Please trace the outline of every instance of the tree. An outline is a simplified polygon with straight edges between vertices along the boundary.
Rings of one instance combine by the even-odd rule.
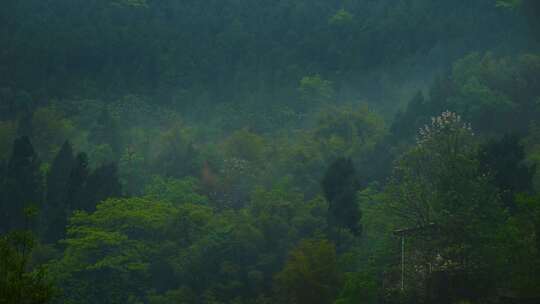
[[[83,210],[89,212],[95,211],[96,205],[100,202],[110,198],[117,198],[122,196],[122,187],[118,175],[118,169],[116,163],[103,164],[94,170],[88,169],[88,162],[86,154],[80,153],[76,158],[67,183],[67,209],[68,214],[77,210]]]
[[[418,232],[407,237],[409,263],[409,290],[414,290],[425,296],[427,300],[449,301],[466,299],[473,300],[478,297],[486,295],[485,291],[493,288],[499,274],[497,264],[499,243],[497,236],[505,220],[505,213],[496,188],[492,184],[491,178],[481,170],[478,161],[474,135],[469,125],[463,122],[460,116],[451,112],[446,112],[432,119],[432,123],[422,128],[418,135],[417,144],[401,157],[393,175],[385,190],[385,202],[387,212],[395,217],[397,228],[417,228]],[[438,286],[435,282],[436,277],[449,283]],[[429,299],[430,294],[438,295],[439,299]],[[443,288],[448,293],[441,299]],[[449,290],[449,284],[454,287]]]
[[[135,196],[143,194],[144,187],[150,177],[146,164],[144,154],[137,151],[131,146],[128,145],[120,159],[119,168],[120,176],[125,194],[129,196]]]
[[[332,82],[322,79],[320,75],[314,75],[312,76],[306,76],[301,79],[300,84],[298,90],[300,94],[300,101],[302,102],[302,106],[299,108],[303,111],[307,111],[315,106],[320,105],[324,103],[329,101],[333,101],[335,94],[334,90],[332,86]]]
[[[116,198],[121,197],[122,193],[121,185],[118,176],[118,169],[116,163],[111,163],[109,164],[105,164],[97,168],[88,175],[84,191],[85,195],[82,199],[82,205],[80,206],[80,210],[84,210],[90,212],[94,211],[98,203],[107,199],[108,198]]]
[[[500,242],[504,244],[504,253],[505,261],[500,267],[505,270],[506,276],[504,282],[500,285],[523,298],[536,298],[540,297],[540,293],[538,289],[540,282],[540,195],[533,196],[524,194],[519,194],[516,198],[514,211],[512,215],[506,223],[504,231],[501,235]]]
[[[352,23],[354,18],[353,15],[346,10],[342,8],[341,9],[337,11],[334,15],[329,18],[328,22],[330,25],[337,26],[343,26],[348,25]]]
[[[429,98],[423,98],[421,94],[413,98],[409,103],[406,111],[396,116],[391,129],[396,140],[402,136],[409,138],[424,124],[429,123],[429,118],[447,110],[458,112],[475,127],[476,132],[483,135],[498,136],[507,132],[525,133],[530,123],[539,116],[537,100],[540,93],[537,79],[540,74],[540,59],[537,55],[528,54],[512,57],[498,57],[489,52],[484,54],[472,53],[455,62],[450,73],[444,77],[438,79],[431,85]]]
[[[328,207],[327,203],[322,197],[318,197],[308,202],[304,201],[303,194],[295,190],[288,183],[281,183],[268,190],[258,188],[252,193],[250,202],[248,206],[249,216],[264,236],[266,251],[271,252],[279,257],[284,256],[285,258],[292,244],[296,244],[302,239],[311,237],[315,235],[322,235],[326,230],[327,220],[326,216]],[[274,269],[280,265],[274,263],[271,268]]]
[[[491,140],[481,147],[479,153],[479,161],[483,171],[487,174],[492,174],[494,178],[494,182],[501,192],[502,199],[506,207],[512,210],[515,208],[514,198],[517,193],[526,192],[530,193],[533,189],[533,178],[536,172],[536,166],[526,164],[524,146],[520,144],[518,135],[505,135],[499,140]]]
[[[274,278],[280,300],[280,303],[311,304],[328,304],[333,303],[341,283],[341,274],[337,266],[337,258],[334,245],[326,240],[304,240],[296,247],[291,251],[288,259],[284,267]]]
[[[63,288],[65,300],[83,304],[94,303],[97,299],[101,303],[119,303],[131,299],[132,303],[146,303],[146,295],[173,288],[181,282],[186,285],[190,282],[180,281],[177,272],[181,279],[195,274],[198,278],[206,273],[189,273],[179,267],[188,262],[192,265],[194,257],[189,253],[199,249],[203,257],[207,257],[210,252],[206,252],[204,246],[192,247],[194,241],[200,239],[202,235],[209,235],[207,228],[208,222],[213,218],[211,208],[189,204],[174,204],[167,202],[152,201],[144,198],[115,198],[100,202],[94,212],[76,211],[71,218],[64,243],[66,248],[61,259],[53,262],[50,268],[51,273]]]
[[[60,150],[54,159],[46,178],[46,182],[47,190],[43,213],[43,228],[44,232],[43,237],[46,242],[54,242],[63,237],[69,212],[68,189],[70,177],[75,161],[72,147],[69,141],[65,141]]]
[[[361,214],[356,199],[356,193],[358,189],[358,182],[354,165],[351,159],[343,158],[339,158],[330,165],[322,181],[322,185],[325,197],[329,203],[328,220],[330,226],[350,229],[350,231],[357,235],[361,235],[362,229],[360,222]]]
[[[32,133],[31,139],[34,144],[39,155],[45,161],[52,160],[63,143],[67,140],[73,139],[75,134],[75,128],[72,122],[65,117],[63,113],[53,106],[37,108],[32,114],[32,119],[31,123]]]
[[[263,138],[257,134],[251,132],[247,129],[242,129],[237,131],[236,131],[227,138],[223,144],[223,148],[227,157],[232,158],[242,159],[250,162],[257,163],[263,161],[265,149],[266,144]]]
[[[200,188],[197,180],[190,178],[179,180],[171,178],[165,178],[158,176],[154,176],[150,182],[146,186],[144,190],[144,196],[152,200],[169,202],[175,204],[189,203],[194,204],[200,204],[204,205],[208,203],[208,198],[200,194]]]
[[[361,273],[350,273],[346,274],[344,286],[338,298],[333,304],[368,304],[377,303],[377,282],[367,273],[359,272]]]
[[[6,231],[22,227],[24,220],[24,209],[33,205],[39,206],[42,201],[42,178],[40,168],[40,161],[33,148],[28,137],[24,136],[15,140],[13,147],[13,153],[8,163],[4,185],[4,190],[3,205],[0,209],[3,212],[2,217],[1,230]]]
[[[159,149],[155,158],[155,163],[156,173],[167,177],[180,178],[197,175],[200,171],[199,154],[189,133],[189,130],[180,124],[175,124],[159,138]]]
[[[497,0],[495,4],[499,7],[510,8],[514,9],[517,8],[522,5],[522,0]]]
[[[540,6],[538,1],[532,0],[496,0],[496,6],[502,8],[521,11],[523,15],[527,18],[530,27],[535,34],[538,35],[540,28],[540,24],[538,20],[538,14],[540,11]]]
[[[50,303],[56,293],[48,277],[46,270],[42,266],[29,271],[31,264],[31,255],[36,244],[34,237],[30,231],[14,231],[7,234],[0,236],[0,303],[7,304],[43,304]]]
[[[429,105],[426,100],[422,91],[418,91],[408,103],[406,109],[397,113],[390,128],[394,140],[399,141],[413,141],[417,130],[423,126],[428,121],[431,114],[429,111]]]
[[[89,135],[89,139],[94,143],[98,145],[108,145],[111,149],[115,157],[119,157],[121,152],[121,138],[118,133],[118,126],[116,121],[111,115],[108,109],[105,106],[101,111],[94,125],[91,129]]]
[[[319,145],[317,148],[322,151],[327,160],[332,160],[340,156],[356,157],[354,159],[361,159],[374,150],[375,146],[384,138],[386,131],[384,120],[370,109],[366,104],[358,107],[348,106],[327,108],[320,112],[316,127],[313,131],[313,137]]]
[[[88,167],[88,159],[86,153],[79,153],[76,157],[73,165],[69,175],[69,179],[67,185],[67,198],[68,214],[75,210],[81,210],[83,207],[83,202],[85,199],[85,194],[86,184],[90,170]]]

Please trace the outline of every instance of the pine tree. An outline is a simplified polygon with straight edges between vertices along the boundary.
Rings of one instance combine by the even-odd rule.
[[[347,158],[339,158],[330,165],[323,179],[322,184],[325,197],[329,204],[328,215],[328,222],[331,227],[348,228],[356,235],[361,234],[362,227],[359,222],[361,217],[361,212],[357,204],[356,197],[356,193],[358,189],[358,183],[355,169],[352,160]]]
[[[0,230],[6,231],[21,228],[24,224],[24,209],[33,205],[40,205],[42,198],[42,178],[40,170],[40,161],[33,148],[32,144],[26,135],[15,140],[13,148],[13,152],[8,164],[4,186],[3,205],[1,209],[3,213],[3,219]]]
[[[49,172],[47,175],[47,191],[45,204],[43,212],[43,222],[44,240],[50,242],[54,242],[63,237],[67,220],[69,209],[67,198],[68,190],[68,185],[74,161],[73,149],[68,140],[63,145],[53,161]]]
[[[26,136],[28,137],[32,137],[33,133],[33,125],[32,121],[33,117],[33,113],[29,110],[22,112],[18,120],[18,124],[17,135],[22,137]]]
[[[67,184],[66,205],[69,211],[69,213],[74,210],[78,210],[82,209],[84,199],[86,184],[88,177],[89,173],[88,162],[88,156],[84,153],[79,153],[76,157],[70,173],[68,182]]]

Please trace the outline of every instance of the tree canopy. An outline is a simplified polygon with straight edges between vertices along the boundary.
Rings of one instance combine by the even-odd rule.
[[[0,15],[0,304],[112,303],[143,304],[495,304],[540,302],[540,70],[540,0],[279,0],[54,0],[3,0]]]

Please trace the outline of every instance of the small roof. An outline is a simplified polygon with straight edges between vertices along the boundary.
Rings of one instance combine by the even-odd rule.
[[[432,229],[436,227],[436,224],[434,223],[430,223],[425,225],[411,228],[407,228],[399,229],[393,231],[394,235],[401,236],[409,235],[417,232],[422,231],[429,229]]]

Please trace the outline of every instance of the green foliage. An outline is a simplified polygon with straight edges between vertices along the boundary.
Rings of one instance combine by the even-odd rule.
[[[298,90],[300,94],[300,98],[302,105],[301,109],[305,111],[305,110],[317,105],[320,105],[326,102],[331,102],[335,98],[335,94],[334,90],[332,86],[332,82],[322,79],[320,75],[315,75],[311,76],[305,76],[300,80],[300,84]]]
[[[78,198],[80,199],[75,202],[75,206],[74,210],[80,210],[91,211],[95,210],[97,204],[105,199],[113,197],[113,198],[122,197],[122,192],[121,185],[118,176],[118,166],[114,163],[108,163],[100,166],[88,174],[84,184],[84,188],[82,188],[83,196]]]
[[[251,201],[249,206],[250,214],[264,236],[269,248],[274,248],[284,252],[288,250],[289,246],[299,240],[314,235],[320,235],[325,231],[326,225],[326,218],[328,206],[326,202],[319,197],[304,203],[302,194],[291,189],[289,184],[280,184],[269,190],[265,190],[261,188],[256,189],[252,194]]]
[[[504,255],[508,259],[500,262],[508,274],[508,278],[504,283],[504,287],[515,293],[529,297],[536,297],[540,296],[537,286],[540,282],[540,278],[539,274],[540,264],[540,199],[536,196],[519,195],[516,200],[516,211],[513,216],[509,219],[499,241],[505,245]]]
[[[31,232],[27,231],[16,231],[0,236],[0,303],[11,304],[41,304],[50,303],[55,294],[55,290],[51,282],[45,269],[41,267],[35,268],[31,267],[31,254],[37,242]]]
[[[282,298],[282,303],[295,303],[302,304],[306,303],[319,304],[332,303],[336,295],[341,282],[341,274],[338,269],[335,248],[333,244],[326,240],[305,240],[292,250],[286,263],[282,271],[275,276],[275,280]]]
[[[496,3],[497,7],[499,7],[515,9],[522,5],[522,0],[497,0]]]
[[[330,25],[337,26],[341,26],[349,24],[352,22],[354,18],[353,15],[346,10],[342,8],[343,9],[338,10],[328,21]]]
[[[38,149],[37,152],[40,157],[45,160],[51,160],[66,140],[70,140],[74,138],[76,133],[73,123],[68,119],[58,110],[53,107],[43,107],[37,109],[32,116],[32,122],[31,122],[33,130],[31,139]]]
[[[369,274],[365,273],[347,273],[345,276],[345,281],[344,286],[338,298],[333,304],[365,304],[376,303],[377,297],[377,282]]]
[[[369,109],[365,104],[356,108],[351,106],[337,107],[330,108],[320,113],[316,129],[314,131],[314,137],[318,142],[322,151],[327,155],[328,159],[332,159],[343,155],[347,156],[360,155],[369,152],[381,140],[385,133],[385,124],[381,117]]]
[[[99,146],[105,146],[111,149],[113,157],[119,156],[121,146],[120,139],[118,135],[118,126],[116,120],[112,117],[107,108],[103,108],[96,121],[90,130],[89,135],[89,140],[93,143]]]
[[[265,150],[265,143],[264,138],[247,130],[248,129],[243,129],[234,132],[231,136],[227,138],[224,144],[224,153],[226,157],[233,158],[242,159],[251,162],[259,162],[263,161]]]
[[[373,83],[368,75],[373,71],[377,76],[386,77],[377,69],[411,61],[413,66],[422,65],[431,73],[430,58],[442,58],[437,62],[450,60],[471,49],[483,49],[488,46],[512,45],[528,37],[519,19],[512,14],[502,14],[492,0],[477,2],[460,1],[442,4],[421,0],[397,4],[390,0],[347,2],[317,0],[284,3],[280,6],[269,0],[260,1],[255,9],[244,1],[230,0],[220,3],[134,0],[62,1],[46,7],[38,0],[20,5],[11,1],[0,16],[6,25],[4,34],[17,33],[0,59],[6,63],[0,81],[0,87],[15,93],[26,92],[40,102],[50,98],[89,98],[109,100],[128,94],[153,96],[159,104],[173,104],[185,109],[206,111],[209,104],[259,99],[270,102],[280,101],[293,102],[298,78],[319,74],[336,84],[342,83],[351,88],[356,88],[359,80],[368,88]],[[507,34],[509,40],[500,41],[500,37]],[[164,10],[170,15],[162,19]],[[12,96],[6,104],[14,104]],[[409,78],[408,72],[400,78]],[[24,45],[26,52],[19,51]],[[454,22],[458,15],[460,22]]]
[[[64,287],[64,293],[67,298],[80,303],[86,303],[97,296],[104,303],[113,303],[119,299],[127,299],[130,295],[140,299],[151,289],[149,277],[153,268],[160,261],[167,263],[163,254],[173,248],[172,238],[181,237],[175,241],[183,240],[187,242],[204,229],[204,225],[210,218],[211,212],[203,207],[186,204],[178,208],[169,203],[155,202],[140,198],[130,199],[111,199],[99,204],[95,213],[76,212],[71,219],[65,244],[66,248],[63,258],[52,265],[55,274]],[[171,227],[176,227],[177,233],[171,233]],[[105,288],[104,282],[112,282],[109,287]],[[148,289],[140,289],[146,285]],[[90,284],[79,284],[85,282]]]
[[[533,189],[533,178],[536,172],[536,167],[526,163],[524,146],[520,144],[518,136],[513,136],[506,135],[497,141],[491,140],[480,148],[478,157],[481,165],[486,174],[490,174],[494,177],[494,182],[501,192],[501,198],[505,204],[510,210],[514,210],[514,198],[517,193],[530,193]]]
[[[93,145],[88,151],[89,158],[91,167],[95,167],[102,166],[109,163],[114,162],[115,158],[114,152],[111,147],[107,144],[101,144],[99,145]]]
[[[120,178],[122,183],[122,187],[127,195],[140,195],[142,194],[146,183],[149,178],[149,174],[147,165],[145,155],[131,147],[127,147],[121,157],[119,163]]]
[[[264,177],[263,181],[286,177],[296,187],[306,194],[308,198],[314,197],[320,193],[320,183],[329,164],[339,157],[348,157],[353,159],[356,165],[360,163],[365,170],[359,173],[362,183],[382,171],[375,161],[376,157],[380,156],[381,145],[386,133],[386,129],[383,119],[365,106],[340,106],[323,110],[316,114],[316,124],[306,129],[293,132],[287,132],[271,137],[271,140],[266,140],[264,161],[255,164],[254,169],[247,171],[251,174],[254,172]]]
[[[484,56],[477,54],[472,54],[458,61],[454,65],[452,75],[454,83],[457,85],[457,96],[451,98],[449,102],[454,104],[456,110],[465,115],[465,118],[474,123],[477,128],[485,128],[490,125],[494,125],[498,122],[507,121],[507,115],[510,113],[515,113],[519,111],[517,102],[505,91],[505,86],[497,85],[498,82],[511,82],[507,75],[513,75],[512,67],[507,64],[504,59],[498,60],[488,53]]]
[[[0,234],[21,227],[36,229],[45,245],[39,245],[26,233],[15,232],[0,236],[0,303],[44,303],[50,299],[51,286],[45,270],[49,268],[63,292],[57,303],[247,304],[294,303],[440,303],[497,302],[498,294],[537,298],[539,264],[538,193],[540,174],[532,178],[534,164],[540,164],[540,84],[540,56],[536,55],[540,0],[429,1],[227,0],[211,1],[85,0],[6,0],[0,11],[0,122]],[[405,292],[400,290],[400,244],[393,231],[405,228],[414,229],[405,238]],[[405,99],[410,103],[391,122],[387,119]],[[515,132],[523,136],[523,141],[502,134]],[[38,222],[24,217],[39,212]],[[496,7],[516,9],[513,13]]]
[[[210,207],[191,204],[185,201],[180,204],[160,201],[150,198],[111,199],[99,204],[94,213],[78,212],[71,218],[63,258],[52,264],[53,273],[64,289],[64,298],[72,301],[86,303],[90,297],[100,298],[103,303],[111,303],[117,299],[131,297],[140,301],[163,303],[185,299],[198,303],[206,303],[209,297],[214,299],[231,300],[236,298],[253,299],[265,292],[269,292],[272,275],[283,261],[292,245],[308,236],[320,234],[324,231],[326,205],[319,199],[304,203],[301,195],[283,185],[270,190],[259,189],[253,195],[251,205],[239,212],[227,211],[215,214]],[[185,198],[193,195],[191,187],[181,196],[181,189],[176,188],[178,195]],[[100,281],[113,279],[115,283],[107,288]],[[189,181],[183,181],[180,185],[187,186]]]
[[[489,177],[479,170],[473,133],[468,125],[462,122],[460,117],[454,113],[445,112],[440,116],[433,118],[432,125],[427,125],[420,130],[417,145],[402,157],[390,182],[386,187],[386,198],[387,210],[396,216],[401,229],[419,227],[419,231],[408,237],[408,255],[415,258],[409,258],[409,281],[417,281],[408,288],[422,290],[419,280],[428,279],[422,273],[422,265],[432,264],[433,276],[437,273],[452,276],[444,273],[473,273],[477,281],[461,286],[474,294],[480,294],[485,286],[494,283],[498,275],[496,265],[498,243],[497,236],[505,220],[505,214],[496,189],[490,182]],[[460,295],[456,289],[447,293],[445,297],[455,297]],[[417,265],[418,269],[414,271],[411,265]]]
[[[156,164],[155,168],[159,174],[169,177],[180,178],[192,175],[197,175],[200,169],[200,165],[198,157],[198,152],[194,145],[193,139],[189,129],[179,123],[173,125],[164,132],[163,132],[158,140],[153,159]]]
[[[158,176],[154,176],[150,182],[146,186],[144,192],[145,196],[154,201],[163,201],[175,204],[183,204],[187,203],[194,204],[207,204],[208,200],[204,195],[199,194],[200,188],[196,179],[190,178],[179,180],[171,178],[165,178]]]
[[[490,53],[483,54],[477,53],[472,53],[454,63],[451,74],[436,81],[431,87],[429,99],[415,97],[409,104],[406,112],[396,117],[392,130],[396,138],[405,136],[410,138],[422,124],[429,123],[429,118],[447,110],[454,111],[461,114],[481,135],[495,136],[507,133],[522,133],[526,132],[531,122],[537,119],[540,109],[535,102],[540,94],[537,84],[537,79],[540,74],[540,59],[537,55],[531,54],[509,57],[498,57]]]
[[[24,214],[24,209],[34,205],[40,206],[42,201],[42,175],[40,169],[41,162],[35,152],[29,138],[25,136],[16,139],[13,145],[13,152],[8,164],[3,186],[1,211],[3,211],[0,229],[5,232],[14,229],[28,228],[28,223],[25,219]]]

